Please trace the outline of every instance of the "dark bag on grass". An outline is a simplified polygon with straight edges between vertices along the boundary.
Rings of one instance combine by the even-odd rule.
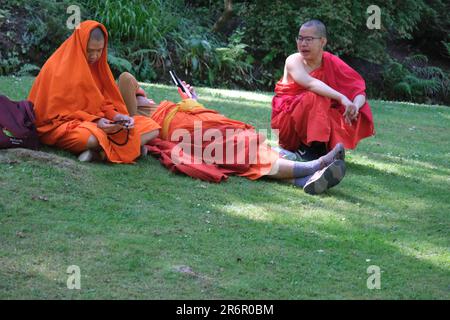
[[[6,96],[0,95],[0,149],[9,148],[22,148],[37,149],[39,146],[39,142],[35,124],[35,116],[33,108],[33,104],[29,101],[25,100],[17,102],[9,100]]]

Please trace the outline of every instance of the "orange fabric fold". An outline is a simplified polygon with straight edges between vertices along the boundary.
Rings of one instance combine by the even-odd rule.
[[[159,156],[162,163],[171,170],[182,172],[196,178],[210,181],[219,182],[226,178],[228,174],[234,174],[254,180],[268,174],[279,155],[264,143],[266,138],[258,134],[251,125],[225,117],[214,110],[205,108],[199,104],[194,108],[182,108],[178,105],[169,101],[163,101],[152,116],[157,123],[163,126],[166,119],[170,118],[165,139],[169,143],[163,143],[157,140],[150,142],[149,147],[150,151]],[[179,141],[172,141],[173,133],[177,130],[184,129],[194,138],[197,123],[201,123],[202,134],[211,129],[219,131],[224,140],[202,141],[201,149],[204,156],[205,148],[221,150],[227,160],[230,144],[234,148],[233,156],[231,162],[216,164],[211,164],[208,159],[202,158],[203,164],[181,165],[174,165],[171,155],[171,151]],[[252,154],[250,145],[252,141],[257,143],[257,152]],[[194,154],[194,148],[198,147],[192,139],[191,154]],[[227,134],[227,129],[233,129],[233,134]],[[245,159],[242,163],[237,159]]]
[[[50,145],[62,146],[66,149],[75,153],[85,150],[82,145],[86,143],[88,132],[96,137],[104,150],[109,161],[117,163],[130,163],[140,155],[140,135],[160,128],[151,118],[135,118],[136,127],[130,130],[129,142],[123,146],[117,145],[110,140],[103,130],[99,129],[94,122],[102,117],[112,120],[117,113],[129,115],[127,109],[107,62],[107,56],[108,34],[106,28],[98,22],[89,20],[81,23],[79,27],[52,55],[46,62],[35,80],[28,97],[34,104],[36,116],[36,124],[38,133],[43,143]],[[97,27],[101,28],[105,36],[105,47],[99,60],[91,66],[87,61],[86,52],[91,31]]]
[[[237,129],[254,129],[251,125],[245,123],[237,120],[229,119],[215,110],[204,108],[195,108],[191,110],[183,112],[177,112],[172,118],[166,136],[171,137],[174,130],[182,128],[186,129],[190,132],[194,132],[194,121],[201,121],[204,130],[213,129],[220,125],[225,125]],[[166,100],[161,102],[157,109],[152,116],[152,119],[156,121],[161,126],[166,118],[173,109],[177,108],[177,104]]]

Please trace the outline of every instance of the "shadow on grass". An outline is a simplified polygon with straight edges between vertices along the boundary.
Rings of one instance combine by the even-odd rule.
[[[436,229],[436,226],[444,224],[448,226],[448,218],[445,213],[449,207],[447,199],[448,185],[435,185],[427,182],[427,176],[413,178],[393,172],[385,172],[376,168],[362,165],[357,163],[348,162],[347,176],[340,185],[329,191],[322,197],[312,197],[304,194],[302,190],[269,180],[252,182],[238,177],[233,177],[227,182],[218,185],[205,183],[201,181],[178,175],[167,173],[166,177],[167,181],[159,184],[170,189],[173,184],[184,184],[187,190],[200,185],[209,186],[202,191],[201,199],[206,198],[213,203],[220,205],[231,203],[239,203],[243,205],[266,208],[268,211],[281,206],[287,201],[298,200],[301,207],[306,205],[306,209],[314,209],[314,206],[325,207],[330,204],[323,201],[329,197],[347,204],[350,207],[359,207],[364,210],[381,212],[392,219],[400,220],[405,232],[411,236],[418,236],[417,225],[420,220],[420,227],[425,233],[421,236],[426,239],[429,233]],[[155,159],[138,161],[138,166],[144,171],[147,163],[151,162],[153,167],[161,166]],[[66,152],[45,146],[46,151],[55,153],[61,156],[71,158],[76,157]],[[229,192],[229,188],[237,188],[249,191],[244,198],[240,192]],[[115,169],[115,175],[121,175],[119,166],[110,165]],[[384,226],[379,227],[374,225],[373,229],[380,228],[380,232],[385,230]],[[136,191],[145,192],[145,188],[137,187]],[[437,241],[436,245],[443,246],[442,241]],[[438,198],[442,199],[442,203],[436,202]],[[104,164],[94,164],[95,168]],[[105,171],[105,178],[110,174]],[[160,171],[165,172],[162,166]],[[420,187],[426,184],[426,188]]]
[[[90,214],[90,220],[69,202],[65,212],[50,208],[41,212],[45,222],[37,223],[32,219],[17,219],[18,224],[34,228],[25,239],[15,239],[9,235],[1,247],[2,251],[17,252],[18,257],[8,261],[0,256],[2,263],[3,288],[9,292],[5,297],[17,297],[12,293],[19,291],[24,298],[106,298],[110,297],[164,299],[282,299],[329,298],[333,299],[426,298],[448,299],[448,270],[427,261],[403,254],[395,245],[375,230],[356,225],[351,219],[346,223],[333,223],[316,217],[286,221],[256,220],[248,217],[245,211],[240,216],[232,214],[222,206],[212,207],[214,203],[222,204],[224,199],[233,203],[245,203],[245,197],[231,196],[213,192],[218,201],[202,202],[202,211],[182,211],[183,205],[173,204],[173,212],[164,212],[158,203],[154,203],[156,214],[135,206],[138,213],[130,219],[116,220],[109,210]],[[77,262],[85,276],[82,280],[83,290],[76,294],[65,289],[64,274],[66,267]],[[381,290],[369,290],[366,286],[368,265],[377,265],[382,269]],[[174,272],[174,266],[187,265],[194,271],[187,273]],[[45,261],[45,266],[28,269],[26,261]],[[346,210],[321,206],[328,213],[349,214]],[[197,196],[201,190],[193,193],[181,200]],[[292,189],[291,196],[300,195]],[[24,262],[19,256],[26,253]],[[109,220],[99,216],[110,215]],[[256,206],[267,202],[251,203]],[[55,279],[47,275],[58,274]],[[22,290],[32,286],[34,290]],[[204,213],[207,207],[211,213]]]
[[[421,259],[402,250],[410,241],[435,243],[439,250],[447,242],[435,240],[446,232],[433,229],[434,219],[449,219],[435,209],[428,217],[419,208],[403,213],[403,206],[395,207],[395,201],[413,202],[418,197],[414,188],[396,188],[413,183],[410,178],[349,162],[348,180],[319,198],[308,196],[300,189],[267,181],[250,181],[235,176],[224,184],[212,184],[169,173],[153,158],[138,161],[135,166],[92,164],[83,165],[91,169],[85,180],[72,182],[75,188],[61,189],[66,177],[62,174],[54,175],[51,182],[38,163],[33,170],[35,180],[41,176],[49,184],[39,187],[51,195],[49,202],[34,202],[25,198],[12,215],[2,216],[2,229],[8,228],[1,246],[2,274],[16,274],[3,287],[28,297],[72,297],[72,292],[63,290],[65,275],[53,280],[43,275],[64,272],[68,265],[77,264],[90,276],[83,281],[85,290],[76,297],[169,298],[249,298],[254,299],[351,298],[448,298],[448,268],[430,260],[426,255]],[[382,269],[382,290],[373,291],[366,288],[367,267],[373,263]],[[20,258],[21,254],[50,262],[37,271],[26,266],[27,261]],[[185,274],[173,270],[180,265],[190,266],[194,272]],[[37,290],[25,293],[19,287],[32,284]],[[25,228],[26,238],[18,238],[14,232]],[[394,205],[395,216],[391,217],[383,211]],[[3,257],[16,251],[19,256],[9,261]],[[427,206],[432,205],[433,199],[417,199]],[[56,151],[58,155],[71,158],[76,157],[63,151]],[[140,179],[138,184],[128,184],[126,178]],[[29,175],[19,165],[16,174]],[[27,185],[21,192],[34,189],[34,185]],[[431,186],[430,193],[444,191]],[[25,263],[23,268],[14,267],[16,262]],[[9,203],[4,203],[5,210],[10,211]],[[391,228],[392,224],[398,225],[396,231]],[[399,219],[403,214],[407,219]]]

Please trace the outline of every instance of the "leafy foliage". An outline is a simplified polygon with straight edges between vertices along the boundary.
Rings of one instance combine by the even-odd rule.
[[[448,88],[450,81],[448,75],[439,68],[428,65],[428,58],[423,55],[414,55],[404,59],[403,64],[397,61],[393,61],[389,64],[384,73],[384,77],[386,82],[386,91],[389,97],[393,99],[401,98],[416,102],[431,102],[435,103],[439,101],[449,101]]]
[[[21,70],[24,72],[29,71],[33,71],[26,64],[42,65],[60,43],[62,43],[71,31],[65,27],[66,15],[61,15],[61,11],[65,13],[70,1],[68,0],[57,1],[31,0],[27,1],[23,0],[7,0],[0,13],[0,46],[2,49],[0,52],[0,74],[6,74],[15,73]]]
[[[35,65],[31,64],[26,64],[21,67],[21,68],[17,73],[18,76],[36,76],[40,70],[41,68]]]
[[[109,53],[108,56],[108,62],[111,67],[116,69],[120,71],[121,72],[128,71],[129,73],[132,69],[133,68],[131,64],[128,60],[118,57],[115,56],[111,53]]]
[[[342,57],[361,62],[352,66],[368,80],[368,92],[379,98],[402,99],[445,103],[449,101],[447,89],[449,75],[447,62],[450,55],[450,16],[446,1],[386,0],[379,4],[381,11],[381,29],[370,30],[366,25],[369,14],[366,9],[373,4],[371,0],[354,1],[350,0],[313,2],[305,0],[289,0],[233,1],[233,14],[223,29],[215,32],[212,28],[224,11],[224,0],[201,0],[197,1],[129,0],[118,1],[80,0],[76,1],[62,0],[6,0],[6,4],[0,9],[0,74],[34,71],[23,69],[25,64],[41,66],[49,56],[71,32],[65,25],[67,17],[66,8],[72,4],[78,4],[82,10],[82,20],[94,19],[103,23],[108,28],[110,39],[110,53],[108,59],[116,77],[120,72],[129,71],[143,81],[170,81],[166,70],[174,69],[192,83],[220,87],[272,90],[275,83],[282,75],[285,58],[296,50],[295,38],[302,23],[313,18],[322,20],[327,26],[328,32],[327,50]],[[406,56],[418,56],[427,57],[426,67],[422,62],[409,60]],[[367,65],[376,65],[377,74],[372,68]]]

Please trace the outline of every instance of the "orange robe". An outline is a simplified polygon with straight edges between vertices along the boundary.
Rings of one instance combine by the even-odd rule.
[[[127,109],[107,62],[107,30],[103,25],[95,21],[85,21],[74,32],[53,54],[43,66],[33,85],[28,98],[34,103],[36,118],[36,125],[41,142],[77,153],[84,151],[89,137],[94,135],[105,152],[108,161],[116,163],[132,163],[140,154],[140,143],[142,134],[159,129],[159,125],[148,117],[134,116],[135,126],[128,134],[125,130],[109,135],[97,127],[95,121],[101,118],[112,120],[117,113],[129,115]],[[91,65],[87,62],[86,51],[91,31],[97,27],[101,27],[105,36],[105,47],[99,60],[95,64]]]
[[[227,174],[234,174],[254,180],[268,174],[279,157],[278,153],[274,152],[265,142],[265,137],[256,133],[251,125],[225,117],[214,110],[208,109],[193,100],[188,99],[176,104],[167,100],[162,102],[152,117],[162,128],[160,138],[149,143],[149,150],[153,153],[159,155],[162,163],[173,171],[178,171],[199,179],[217,182],[227,178]],[[173,134],[176,130],[186,130],[191,138],[195,136],[196,124],[201,123],[201,136],[211,129],[220,132],[223,139],[215,139],[211,141],[197,141],[191,140],[191,154],[195,154],[194,147],[199,147],[202,152],[201,164],[188,163],[175,165],[170,153],[179,140],[172,140]],[[223,153],[224,159],[231,154],[229,148],[230,144],[234,150],[229,160],[218,163],[206,158],[204,152],[206,148],[215,148]],[[251,142],[258,146],[252,152]],[[227,135],[227,130],[231,130],[233,134]],[[245,135],[246,140],[242,139]],[[243,140],[245,143],[240,144]]]
[[[374,127],[371,109],[367,102],[361,107],[357,120],[348,125],[344,121],[343,115],[345,108],[329,98],[321,96],[306,89],[294,82],[284,83],[280,80],[276,85],[275,92],[272,102],[272,115],[271,128],[279,130],[279,144],[284,148],[295,152],[301,144],[309,145],[314,141],[323,142],[327,144],[328,149],[332,149],[339,142],[344,143],[345,148],[354,149],[360,140],[374,134]],[[311,76],[324,82],[332,88],[345,95],[352,100],[358,95],[365,95],[365,82],[359,74],[339,58],[327,52],[323,52],[322,67],[311,72]]]

